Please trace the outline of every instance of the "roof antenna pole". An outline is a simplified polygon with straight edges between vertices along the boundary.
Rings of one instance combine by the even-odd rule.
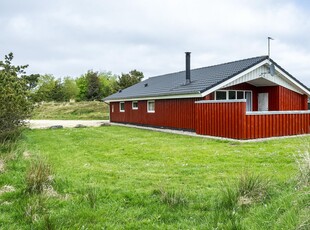
[[[275,40],[273,38],[269,37],[268,38],[268,56],[270,59],[270,40]]]
[[[269,68],[269,74],[272,76],[276,75],[275,74],[275,65],[271,62],[270,55],[270,40],[274,40],[273,38],[269,37],[268,38],[268,52]]]

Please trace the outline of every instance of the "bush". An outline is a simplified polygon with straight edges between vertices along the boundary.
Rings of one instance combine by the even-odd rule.
[[[20,132],[21,128],[25,123],[25,119],[29,118],[31,114],[32,108],[32,104],[29,99],[29,88],[27,84],[29,83],[26,79],[24,73],[24,69],[28,66],[14,66],[10,64],[13,58],[13,54],[11,53],[5,56],[5,61],[0,61],[0,141],[3,142],[8,139],[17,138]]]

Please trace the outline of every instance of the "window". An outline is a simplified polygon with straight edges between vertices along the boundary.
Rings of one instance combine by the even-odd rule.
[[[119,107],[120,112],[125,112],[125,103],[124,102],[120,102]]]
[[[147,112],[150,113],[155,113],[155,101],[147,101]]]
[[[251,91],[235,90],[223,90],[219,91],[216,91],[215,94],[215,100],[235,100],[246,99],[246,110],[248,111],[252,111],[252,93]]]
[[[132,104],[132,108],[133,110],[137,110],[138,108],[138,102],[137,101],[133,101]]]
[[[114,105],[113,104],[111,109],[113,114],[114,112]]]
[[[237,91],[237,99],[244,99],[244,91]]]
[[[228,91],[228,99],[231,100],[236,99],[236,91]]]
[[[216,98],[214,99],[219,100],[226,100],[227,99],[226,95],[227,91],[216,91]]]

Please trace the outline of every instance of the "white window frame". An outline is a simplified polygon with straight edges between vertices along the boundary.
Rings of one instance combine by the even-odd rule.
[[[125,106],[125,102],[119,102],[119,111],[121,112],[125,112]],[[124,105],[124,109],[122,111],[122,107],[121,104],[123,104]]]
[[[228,94],[227,90],[218,90],[214,92],[214,97],[216,101],[217,99],[217,95],[216,97],[217,92],[225,92],[226,94],[226,100],[228,100],[227,97],[228,99]],[[220,99],[218,100],[222,100],[224,99]]]
[[[132,110],[138,110],[138,101],[132,101]],[[134,108],[134,104],[135,102],[137,106],[135,107]]]
[[[150,113],[155,113],[155,100],[148,100],[147,103],[147,112]],[[154,110],[150,110],[150,108],[148,107],[150,107],[149,104],[150,103],[154,103]]]
[[[225,92],[226,94],[226,100],[238,100],[237,97],[237,92],[243,92],[243,99],[245,99],[245,94],[246,92],[250,92],[251,94],[251,100],[253,96],[253,94],[251,90],[218,90],[214,92],[214,100],[217,100],[216,96],[216,92]],[[229,99],[229,94],[228,92],[230,91],[235,91],[236,99]]]
[[[253,92],[250,90],[218,90],[214,92],[214,99],[217,100],[216,96],[216,92],[226,92],[226,100],[231,100],[231,101],[235,100],[239,100],[237,98],[237,92],[243,92],[243,99],[246,99],[245,94],[246,96],[246,92],[249,92],[251,95],[251,104],[250,108],[251,107],[249,111],[253,111]],[[229,99],[229,94],[228,92],[230,91],[235,91],[236,99]]]

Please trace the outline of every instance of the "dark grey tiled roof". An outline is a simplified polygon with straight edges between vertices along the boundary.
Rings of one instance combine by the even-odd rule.
[[[124,99],[137,98],[175,95],[198,94],[203,92],[225,81],[268,58],[268,56],[259,56],[261,57],[256,57],[232,62],[201,68],[191,70],[191,84],[185,84],[185,71],[162,75],[150,78],[109,96],[103,99],[106,100],[111,100]]]

